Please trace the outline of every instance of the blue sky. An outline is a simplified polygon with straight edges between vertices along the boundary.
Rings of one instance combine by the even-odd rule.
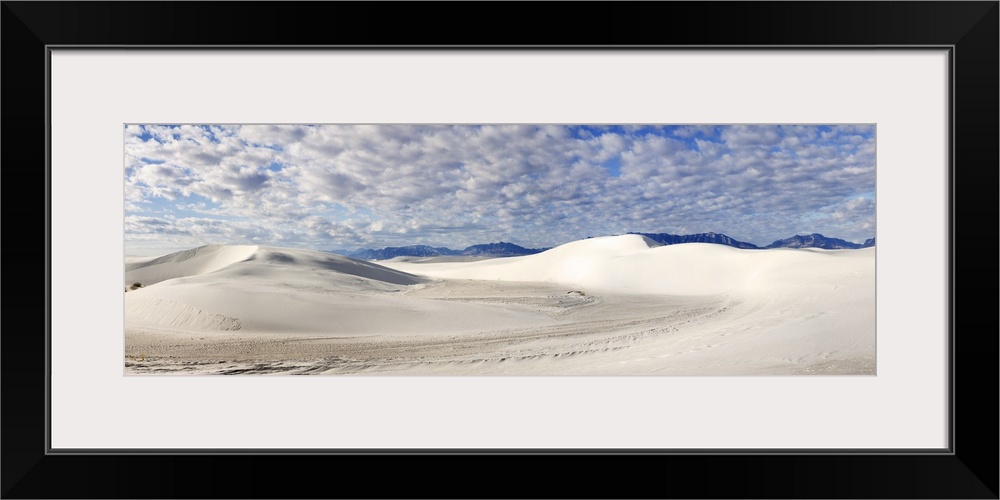
[[[531,247],[553,246],[577,239],[635,231],[683,234],[715,232],[760,245],[797,234],[819,233],[858,242],[875,235],[875,130],[873,125],[802,126],[712,125],[675,126],[455,125],[287,125],[197,126],[127,125],[125,129],[125,241],[128,254],[155,255],[207,244],[258,244],[326,250],[423,244],[459,248],[478,243],[508,241]]]

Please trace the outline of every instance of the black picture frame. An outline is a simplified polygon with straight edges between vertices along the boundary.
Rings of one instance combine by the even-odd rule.
[[[2,160],[6,181],[3,221],[9,238],[2,258],[20,268],[45,271],[45,279],[18,280],[14,291],[4,294],[6,326],[2,335],[2,494],[3,498],[376,497],[461,497],[914,498],[998,498],[997,318],[994,310],[957,303],[975,297],[994,297],[993,267],[998,194],[999,2],[701,2],[556,4],[545,10],[537,4],[452,3],[180,2],[2,2],[2,7]],[[812,48],[950,47],[952,80],[951,260],[951,446],[947,453],[687,453],[669,454],[549,452],[371,452],[352,455],[234,452],[52,454],[47,441],[47,367],[51,238],[48,225],[47,59],[49,47],[296,47],[313,46],[586,47],[613,50],[617,47],[757,47]],[[358,473],[376,468],[387,478],[375,484],[359,480]],[[330,477],[304,472],[329,467]],[[482,484],[477,490],[462,490],[464,484]]]

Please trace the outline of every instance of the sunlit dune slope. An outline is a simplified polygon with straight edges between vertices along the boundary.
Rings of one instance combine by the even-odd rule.
[[[874,278],[874,248],[855,250],[783,249],[747,250],[707,243],[692,243],[663,246],[639,234],[586,239],[565,244],[535,255],[461,263],[428,263],[384,262],[385,267],[437,278],[521,281],[542,281],[612,292],[629,293],[683,295],[709,295],[731,293],[768,293],[801,286],[821,285],[843,277],[863,275]]]

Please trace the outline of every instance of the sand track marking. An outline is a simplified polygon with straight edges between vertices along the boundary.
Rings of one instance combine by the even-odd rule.
[[[649,299],[640,307],[630,309],[595,298],[588,304],[597,310],[578,311],[563,323],[543,327],[495,330],[465,335],[403,337],[328,337],[319,335],[287,337],[267,336],[211,339],[186,333],[187,339],[175,338],[156,347],[140,340],[145,334],[157,339],[157,330],[132,331],[134,349],[154,350],[159,354],[142,365],[126,363],[126,370],[131,373],[166,373],[174,366],[178,372],[193,371],[224,374],[268,373],[390,373],[399,368],[420,371],[421,367],[431,370],[451,364],[496,363],[509,361],[565,358],[617,351],[637,346],[647,339],[677,334],[690,325],[728,310],[729,302],[720,299],[664,307],[661,300]],[[201,364],[190,364],[200,359]]]

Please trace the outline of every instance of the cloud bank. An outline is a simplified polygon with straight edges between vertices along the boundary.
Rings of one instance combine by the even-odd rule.
[[[260,244],[317,249],[331,249],[424,244],[456,248],[503,240],[531,247],[551,246],[582,238],[635,231],[677,233],[717,232],[761,245],[796,234],[817,232],[861,243],[875,233],[875,130],[873,125],[774,126],[352,125],[286,125],[196,126],[128,125],[125,131],[125,193],[126,252],[153,255],[206,244]]]

